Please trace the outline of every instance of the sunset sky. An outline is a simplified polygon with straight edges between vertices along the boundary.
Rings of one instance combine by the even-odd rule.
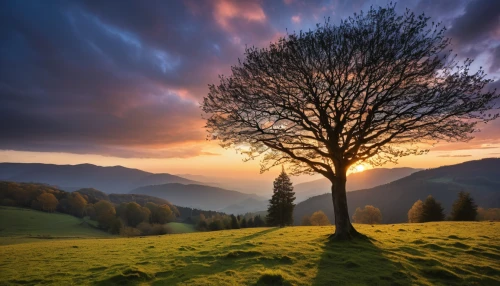
[[[274,1],[175,0],[169,1],[0,1],[0,162],[34,162],[64,164],[90,163],[103,166],[120,165],[149,171],[224,177],[240,177],[259,176],[258,161],[242,162],[243,157],[232,150],[224,150],[214,142],[207,141],[202,114],[199,104],[208,91],[207,84],[216,83],[219,74],[229,75],[230,69],[243,55],[245,46],[264,47],[290,31],[308,30],[329,16],[336,25],[341,19],[372,6],[387,5],[388,1],[365,0],[341,1],[278,0]],[[446,34],[452,38],[453,48],[460,58],[475,57],[474,68],[483,67],[494,82],[489,87],[500,87],[500,0],[461,1],[457,0],[406,0],[397,2],[397,11],[409,8],[418,13],[424,12],[435,21],[441,21],[448,29]],[[488,157],[500,157],[500,119],[480,128],[475,139],[467,143],[437,144],[428,155],[401,159],[398,166],[428,168]],[[279,169],[259,177],[266,179],[274,177]]]

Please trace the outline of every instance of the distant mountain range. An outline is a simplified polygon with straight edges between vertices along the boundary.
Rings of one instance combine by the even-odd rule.
[[[102,167],[89,164],[71,165],[29,164],[17,163],[0,163],[0,180],[8,181],[40,183],[52,185],[67,191],[73,191],[84,188],[93,188],[108,194],[135,194],[152,196],[167,200],[178,206],[225,212],[231,214],[241,214],[266,210],[268,203],[267,199],[254,194],[249,194],[230,190],[170,174],[155,174],[139,170],[119,166],[111,167]],[[455,165],[420,171],[412,168],[374,169],[349,175],[347,184],[349,209],[352,215],[357,207],[363,207],[370,204],[381,209],[384,223],[405,222],[407,211],[416,200],[425,198],[430,194],[440,201],[448,212],[459,191],[464,190],[470,192],[480,206],[487,207],[500,207],[500,159],[485,159]],[[297,197],[294,217],[296,223],[300,223],[301,218],[318,210],[324,210],[333,222],[333,210],[330,192],[331,185],[325,178],[311,182],[298,184],[294,188]],[[302,202],[307,197],[313,197]],[[203,180],[210,180],[204,176]]]
[[[445,213],[449,214],[453,202],[457,197],[457,193],[461,191],[470,192],[472,196],[478,205],[485,208],[500,207],[500,159],[491,158],[425,170],[420,171],[390,183],[362,190],[347,192],[347,199],[351,218],[357,207],[363,207],[367,205],[373,205],[381,210],[383,218],[383,223],[398,223],[407,221],[407,213],[415,201],[424,199],[431,194],[437,201],[441,202],[445,209]],[[324,211],[333,223],[334,217],[332,202],[330,193],[313,197],[296,205],[294,213],[294,222],[299,224],[303,216],[309,215],[318,210]]]
[[[156,174],[120,166],[110,167],[103,167],[90,164],[70,165],[61,165],[30,163],[0,163],[0,181],[5,181],[39,183],[51,185],[66,191],[74,191],[82,189],[95,189],[108,194],[136,194],[153,196],[167,200],[179,206],[218,211],[223,210],[228,213],[241,214],[248,212],[265,210],[267,206],[267,200],[256,195],[242,193],[208,185],[208,183],[203,183],[167,173]],[[202,176],[198,178],[209,179]]]
[[[19,182],[28,182],[49,184],[60,188],[67,191],[73,191],[84,188],[94,188],[109,194],[112,193],[128,193],[132,190],[142,186],[164,184],[168,183],[195,184],[199,182],[166,173],[155,174],[136,169],[126,168],[121,166],[107,167],[103,167],[90,164],[68,165],[40,164],[36,163],[0,163],[0,180]]]
[[[347,180],[347,191],[352,191],[370,188],[388,183],[407,176],[420,170],[418,169],[404,167],[402,168],[383,168],[371,169],[361,172],[349,174]],[[323,178],[314,181],[298,184],[293,187],[296,194],[297,202],[301,202],[308,198],[327,193],[331,193],[331,183],[327,178]]]
[[[252,194],[247,194],[215,187],[196,184],[190,184],[186,185],[177,183],[172,183],[168,184],[156,185],[140,187],[129,192],[132,194],[143,194],[166,199],[176,205],[220,211],[229,213],[242,214],[248,212],[249,206],[244,204],[248,199],[252,199],[254,201],[268,203],[265,199]],[[238,209],[231,206],[235,204],[242,205],[242,208]],[[257,209],[260,211],[264,209]]]

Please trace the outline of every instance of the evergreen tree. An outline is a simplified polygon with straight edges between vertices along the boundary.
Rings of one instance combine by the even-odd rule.
[[[237,219],[234,215],[231,215],[231,229],[239,229],[240,227],[240,225]]]
[[[243,217],[240,223],[241,228],[246,228],[248,227],[246,218],[244,217]]]
[[[262,219],[260,215],[257,215],[254,219],[254,226],[257,227],[262,227],[266,225],[266,222]]]
[[[421,221],[424,222],[438,221],[442,221],[444,220],[444,216],[443,209],[440,203],[436,201],[433,197],[429,195],[426,199],[423,204]]]
[[[254,222],[253,218],[249,218],[247,222],[247,227],[250,228],[254,227]]]
[[[285,172],[283,167],[282,171],[279,176],[275,179],[273,193],[268,210],[268,214],[266,218],[266,221],[269,226],[278,226],[282,227],[293,224],[293,210],[295,206],[293,202],[295,199],[295,194],[293,191],[293,185],[288,175]]]
[[[452,207],[451,220],[456,221],[475,221],[478,213],[478,208],[470,194],[461,191],[458,195],[458,199],[454,203]]]

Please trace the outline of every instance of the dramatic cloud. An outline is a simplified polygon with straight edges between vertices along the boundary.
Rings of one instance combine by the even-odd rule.
[[[97,154],[109,156],[151,158],[185,157],[217,154],[207,152],[205,136],[199,103],[207,93],[207,84],[217,82],[218,74],[229,74],[231,66],[242,56],[246,45],[264,47],[289,31],[308,30],[328,18],[334,23],[372,5],[385,5],[390,1],[340,0],[231,1],[227,0],[199,1],[195,0],[171,1],[156,0],[142,1],[90,1],[85,0],[63,1],[11,1],[0,1],[0,150],[67,152],[81,154]],[[458,52],[478,57],[479,61],[497,80],[500,74],[500,0],[457,1],[403,0],[396,5],[399,11],[409,8],[419,13],[423,12],[447,26]],[[500,122],[486,127],[472,146],[482,146],[487,142],[499,142]],[[499,87],[499,80],[490,86]]]

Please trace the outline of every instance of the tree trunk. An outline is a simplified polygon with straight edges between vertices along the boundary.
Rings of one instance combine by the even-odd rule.
[[[350,222],[348,210],[347,200],[346,193],[346,182],[347,180],[345,172],[338,172],[332,185],[332,196],[335,218],[335,233],[331,237],[332,239],[339,240],[349,240],[358,235],[359,234],[354,228]]]

